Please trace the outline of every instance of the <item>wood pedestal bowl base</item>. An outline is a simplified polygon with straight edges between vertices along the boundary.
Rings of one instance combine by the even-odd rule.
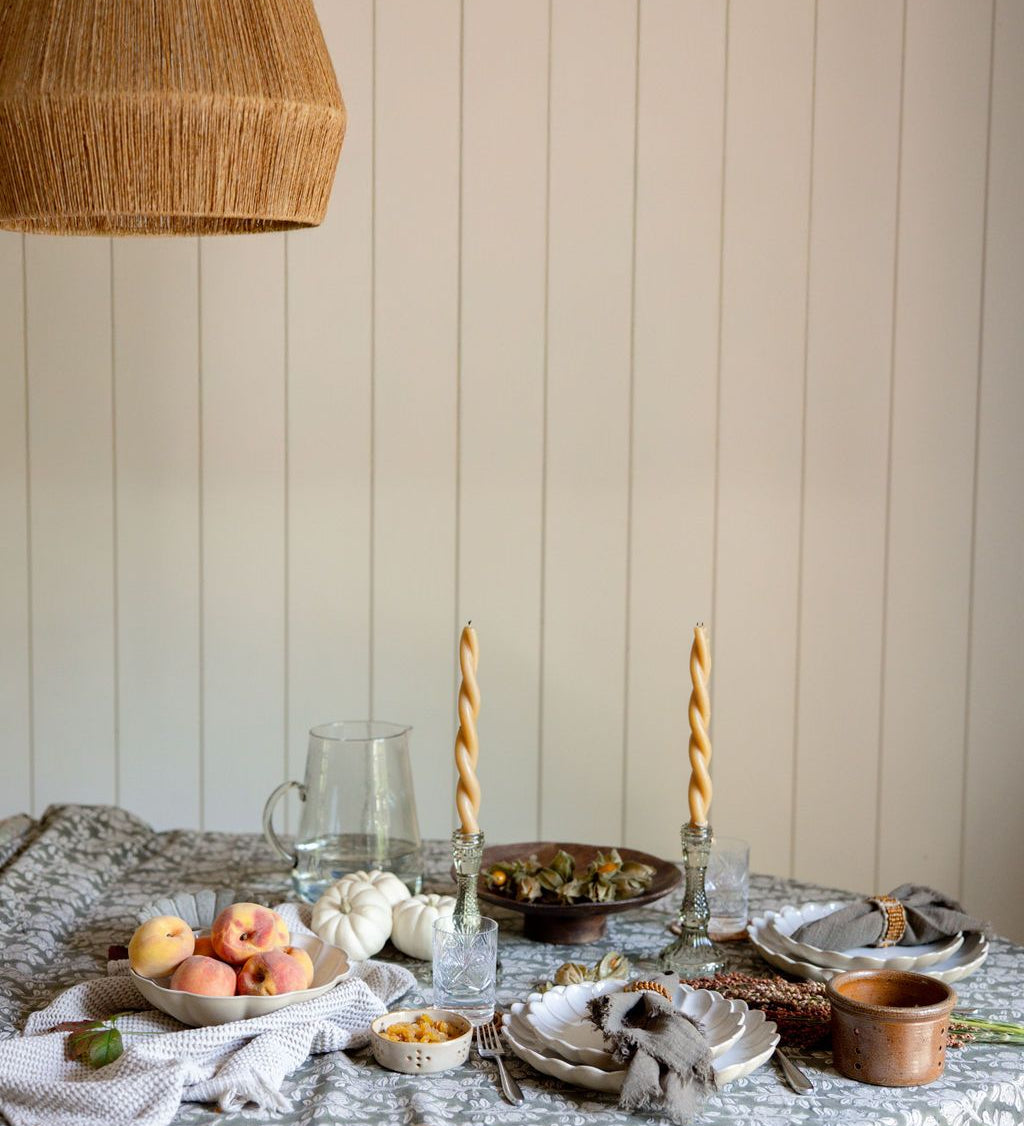
[[[681,886],[681,874],[676,865],[641,851],[620,847],[618,851],[624,861],[635,861],[653,866],[655,874],[647,892],[627,899],[602,903],[582,902],[570,905],[519,901],[488,889],[484,874],[491,865],[536,855],[542,863],[551,859],[560,848],[574,856],[579,870],[585,869],[598,852],[606,852],[612,847],[560,842],[524,842],[491,846],[485,849],[478,884],[478,895],[482,901],[521,913],[524,917],[524,934],[528,939],[555,944],[583,944],[593,942],[605,934],[607,915],[634,909],[654,902]]]

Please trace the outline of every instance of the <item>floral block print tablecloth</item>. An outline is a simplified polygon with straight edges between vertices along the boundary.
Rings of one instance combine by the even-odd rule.
[[[63,806],[50,808],[37,823],[23,817],[0,823],[0,1036],[16,1035],[29,1012],[44,1005],[56,992],[91,975],[104,974],[107,946],[127,942],[142,907],[169,892],[229,886],[243,899],[281,900],[288,897],[287,873],[258,836],[184,831],[157,832],[123,809]],[[463,1067],[437,1076],[412,1078],[380,1069],[366,1052],[315,1057],[286,1084],[294,1110],[274,1120],[285,1126],[337,1123],[394,1124],[552,1124],[665,1123],[665,1118],[622,1115],[612,1097],[564,1086],[510,1057],[510,1067],[526,1091],[526,1104],[514,1109],[501,1099],[492,1063],[473,1058]],[[855,1126],[1019,1126],[1024,1122],[1024,1052],[1012,1046],[978,1045],[950,1053],[944,1078],[930,1086],[897,1090],[871,1087],[842,1078],[833,1069],[828,1051],[798,1056],[817,1084],[814,1096],[798,1097],[786,1087],[772,1062],[713,1096],[700,1120],[708,1126],[820,1124]],[[595,945],[556,947],[524,940],[520,916],[501,911],[499,1006],[523,997],[565,960],[594,960],[608,949],[620,949],[636,961],[654,954],[667,942],[666,924],[678,906],[678,894],[651,907],[610,917],[607,935]],[[1001,1019],[1024,1021],[1024,949],[996,937],[988,961],[975,976],[956,985],[962,1002]],[[850,893],[764,876],[752,877],[751,912],[809,900],[854,898]],[[426,846],[428,889],[450,889],[448,845],[437,842]],[[187,1105],[175,1121],[182,1124],[254,1122],[253,1111],[223,1115],[210,1106]],[[410,966],[420,984],[403,1005],[430,1002],[429,966],[403,957],[388,946],[381,955]],[[730,969],[769,973],[748,943],[730,945]]]

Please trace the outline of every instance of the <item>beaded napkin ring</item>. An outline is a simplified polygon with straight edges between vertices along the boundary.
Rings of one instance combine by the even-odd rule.
[[[906,916],[903,904],[897,899],[887,895],[872,897],[869,901],[882,909],[886,918],[886,924],[884,932],[875,945],[881,947],[886,947],[898,944],[904,935],[906,928]]]
[[[668,1000],[672,1000],[671,994],[666,987],[659,982],[647,979],[633,982],[624,987],[623,992],[637,992],[648,991],[658,993]]]

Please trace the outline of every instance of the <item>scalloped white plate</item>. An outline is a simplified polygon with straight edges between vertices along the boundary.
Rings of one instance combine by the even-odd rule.
[[[842,951],[818,948],[796,940],[792,936],[802,925],[824,918],[849,904],[830,902],[783,906],[775,913],[765,913],[763,930],[777,937],[776,947],[793,959],[814,965],[842,970],[863,970],[884,969],[918,971],[952,957],[965,940],[961,933],[932,943],[909,946],[871,947],[850,948]]]
[[[750,940],[761,956],[773,967],[792,976],[806,980],[825,982],[844,970],[836,968],[819,966],[793,958],[779,947],[775,934],[766,929],[765,924],[774,912],[766,912],[765,916],[757,916],[747,929]],[[987,939],[981,933],[972,933],[967,935],[962,944],[949,958],[918,971],[948,984],[953,984],[973,974],[984,962],[990,949]]]
[[[522,1019],[524,1002],[515,1002],[502,1018],[503,1035],[515,1055],[541,1073],[576,1086],[612,1094],[620,1092],[626,1073],[625,1069],[607,1070],[566,1061],[535,1036],[531,1028]],[[726,1002],[741,1015],[741,1034],[728,1050],[711,1061],[718,1088],[752,1073],[772,1055],[779,1041],[776,1025],[766,1019],[761,1010],[749,1010],[743,1001]]]
[[[543,994],[531,994],[522,1015],[538,1039],[567,1061],[611,1070],[615,1068],[603,1035],[588,1017],[588,1004],[593,997],[621,991],[627,982],[606,980],[598,983],[585,983],[555,987]],[[675,1007],[698,1023],[711,1049],[713,1058],[725,1052],[742,1034],[742,1018],[719,993],[705,990],[696,991],[683,987],[675,975],[658,975],[654,978],[669,990]]]
[[[350,975],[351,965],[344,951],[312,935],[293,934],[291,944],[306,950],[314,964],[314,983],[309,989],[270,996],[253,996],[239,995],[228,997],[202,996],[168,988],[169,976],[151,979],[129,971],[133,983],[150,1004],[185,1024],[195,1027],[218,1025],[265,1015],[283,1008],[321,996]]]

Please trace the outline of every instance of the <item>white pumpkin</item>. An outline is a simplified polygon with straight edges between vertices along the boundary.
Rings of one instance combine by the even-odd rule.
[[[314,906],[311,924],[313,932],[323,940],[344,950],[352,961],[364,961],[379,951],[390,937],[392,922],[392,909],[384,895],[370,884],[361,882],[346,884],[342,880],[326,890]]]
[[[376,869],[369,871],[358,871],[346,874],[337,884],[368,884],[382,893],[392,907],[401,901],[409,898],[411,894],[406,884],[393,872]]]
[[[394,946],[407,955],[425,961],[431,960],[433,925],[437,918],[453,915],[456,901],[454,897],[434,894],[419,894],[404,900],[394,907],[391,939]]]

